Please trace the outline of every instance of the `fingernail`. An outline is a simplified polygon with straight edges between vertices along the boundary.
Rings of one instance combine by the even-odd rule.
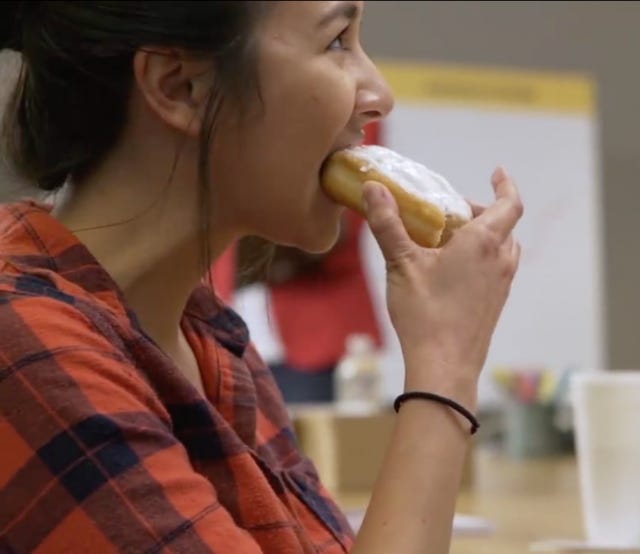
[[[380,185],[378,185],[377,190],[376,192],[379,198],[385,200],[383,201],[387,201],[390,197],[390,195],[389,191],[386,186]]]
[[[373,183],[373,189],[371,192],[372,195],[379,200],[385,201],[388,197],[388,193],[387,188],[383,185],[379,183]]]

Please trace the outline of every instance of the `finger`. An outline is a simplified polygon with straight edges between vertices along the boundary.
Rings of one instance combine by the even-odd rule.
[[[500,248],[502,249],[505,254],[511,255],[513,251],[513,247],[515,242],[516,242],[512,234],[511,234],[507,236],[507,237]]]
[[[467,199],[465,199],[471,208],[472,214],[474,218],[479,216],[480,215],[486,210],[487,206],[475,203],[474,201]]]
[[[503,168],[498,168],[494,173],[492,179],[492,183],[494,187],[496,199],[495,203],[490,206],[479,216],[476,219],[479,223],[484,224],[495,232],[501,242],[509,235],[523,214],[523,207],[521,199],[517,189],[514,183],[507,175]]]
[[[518,270],[521,252],[521,244],[510,236],[503,246],[506,249],[504,250],[508,263],[506,275],[511,279],[513,279]]]
[[[512,247],[512,258],[514,265],[514,269],[515,267],[516,271],[519,266],[521,255],[521,245],[519,241],[515,240],[514,241]]]
[[[397,203],[386,187],[376,182],[368,181],[364,186],[363,192],[365,208],[365,213],[368,223],[387,263],[394,263],[408,256],[415,247],[405,228],[399,215]]]

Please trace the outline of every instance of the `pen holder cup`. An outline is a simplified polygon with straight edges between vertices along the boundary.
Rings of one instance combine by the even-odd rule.
[[[555,405],[534,402],[530,403],[508,399],[504,413],[505,449],[509,457],[521,459],[526,458],[534,458],[550,456],[561,452],[563,448],[563,440],[562,435],[554,423],[555,411]]]

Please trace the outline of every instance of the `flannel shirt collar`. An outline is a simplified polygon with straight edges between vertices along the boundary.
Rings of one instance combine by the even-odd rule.
[[[51,215],[51,206],[31,199],[16,203],[0,205],[0,271],[10,265],[17,268],[37,281],[45,281],[48,286],[52,284],[60,291],[94,303],[98,302],[118,317],[127,317],[138,329],[140,326],[135,314],[127,305],[123,293],[117,284],[91,253],[69,229]],[[237,356],[242,356],[249,342],[249,332],[243,320],[214,294],[211,288],[202,283],[192,293],[185,308],[185,316],[195,318],[208,324],[219,341]]]

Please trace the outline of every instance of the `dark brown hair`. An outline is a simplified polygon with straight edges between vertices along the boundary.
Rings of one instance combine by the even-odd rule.
[[[57,190],[69,178],[80,178],[96,166],[117,141],[125,123],[128,101],[133,81],[132,61],[134,53],[140,48],[156,46],[180,47],[199,55],[211,57],[215,71],[215,83],[209,99],[199,149],[200,202],[204,242],[207,246],[204,263],[209,264],[208,245],[210,192],[209,149],[219,111],[226,101],[242,102],[252,92],[259,94],[256,47],[253,29],[266,2],[233,1],[40,1],[36,2],[5,2],[0,5],[0,46],[20,51],[24,60],[18,82],[7,108],[3,126],[3,144],[9,163],[21,177],[47,191]]]

